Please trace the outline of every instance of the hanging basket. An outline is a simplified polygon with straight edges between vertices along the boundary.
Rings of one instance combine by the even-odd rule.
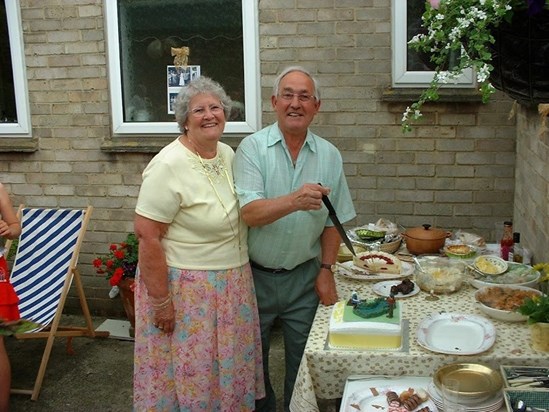
[[[549,103],[549,10],[544,10],[533,16],[528,16],[527,11],[516,11],[510,23],[502,22],[492,33],[496,42],[491,46],[493,70],[490,77],[490,81],[494,87],[525,106],[532,106],[542,103]]]

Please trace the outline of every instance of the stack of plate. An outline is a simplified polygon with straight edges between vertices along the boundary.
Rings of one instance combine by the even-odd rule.
[[[467,412],[492,412],[499,411],[503,404],[504,398],[501,391],[487,399],[476,404],[470,405],[465,406]],[[434,384],[433,382],[427,387],[427,391],[431,399],[435,404],[437,408],[440,412],[452,412],[450,411],[445,411],[443,401],[443,396]]]
[[[443,382],[450,380],[454,381],[459,384],[459,388],[451,389],[447,392],[450,398],[457,399],[458,404],[465,407],[466,412],[489,412],[496,411],[503,405],[504,399],[502,391],[503,381],[501,374],[487,365],[472,363],[452,363],[439,368],[435,373],[432,381],[428,387],[427,391],[439,410],[444,411],[444,404],[442,392]]]

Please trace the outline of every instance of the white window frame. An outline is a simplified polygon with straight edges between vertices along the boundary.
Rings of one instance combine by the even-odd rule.
[[[407,39],[407,4],[408,0],[392,0],[392,86],[397,88],[414,87],[421,87],[430,83],[433,79],[435,71],[407,71],[407,54],[408,50]],[[450,84],[443,85],[443,87],[464,88],[471,88],[475,87],[475,80],[472,69],[466,69],[457,79]]]
[[[118,0],[104,0],[104,6],[106,23],[107,47],[109,62],[108,68],[111,100],[112,126],[114,135],[162,135],[179,133],[177,122],[125,122],[123,114],[122,84],[119,42],[118,35],[119,31],[118,22]],[[259,40],[258,2],[254,0],[242,0],[242,23],[243,27],[244,73],[245,121],[231,121],[226,122],[224,133],[229,134],[248,134],[259,130],[261,111],[260,94],[259,55],[258,38]]]
[[[6,0],[5,2],[9,41],[14,84],[14,89],[17,118],[17,123],[0,123],[0,137],[6,135],[31,136],[31,125],[28,89],[26,75],[26,68],[24,54],[24,47],[21,22],[20,8],[20,4],[19,0]]]

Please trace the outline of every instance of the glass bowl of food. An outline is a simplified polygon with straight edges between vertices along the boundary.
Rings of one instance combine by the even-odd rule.
[[[466,265],[464,261],[440,256],[419,256],[416,260],[415,277],[415,281],[422,290],[430,293],[443,294],[453,293],[460,290],[466,278],[465,272],[466,270]]]

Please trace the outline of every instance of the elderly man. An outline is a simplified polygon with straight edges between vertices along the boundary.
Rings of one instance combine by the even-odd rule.
[[[341,221],[346,222],[354,218],[355,213],[344,173],[341,155],[335,146],[311,132],[309,126],[320,108],[320,94],[316,80],[304,67],[287,67],[275,80],[271,101],[277,116],[277,122],[245,138],[237,149],[234,166],[234,175],[244,222],[249,225],[249,251],[258,303],[261,327],[264,371],[267,396],[256,403],[256,410],[274,412],[276,408],[276,399],[269,380],[268,365],[270,335],[274,322],[278,320],[282,325],[285,347],[286,371],[284,389],[284,409],[288,411],[299,364],[319,301],[325,305],[333,305],[338,299],[332,267],[335,262],[341,239],[322,202],[322,195],[328,195]]]

